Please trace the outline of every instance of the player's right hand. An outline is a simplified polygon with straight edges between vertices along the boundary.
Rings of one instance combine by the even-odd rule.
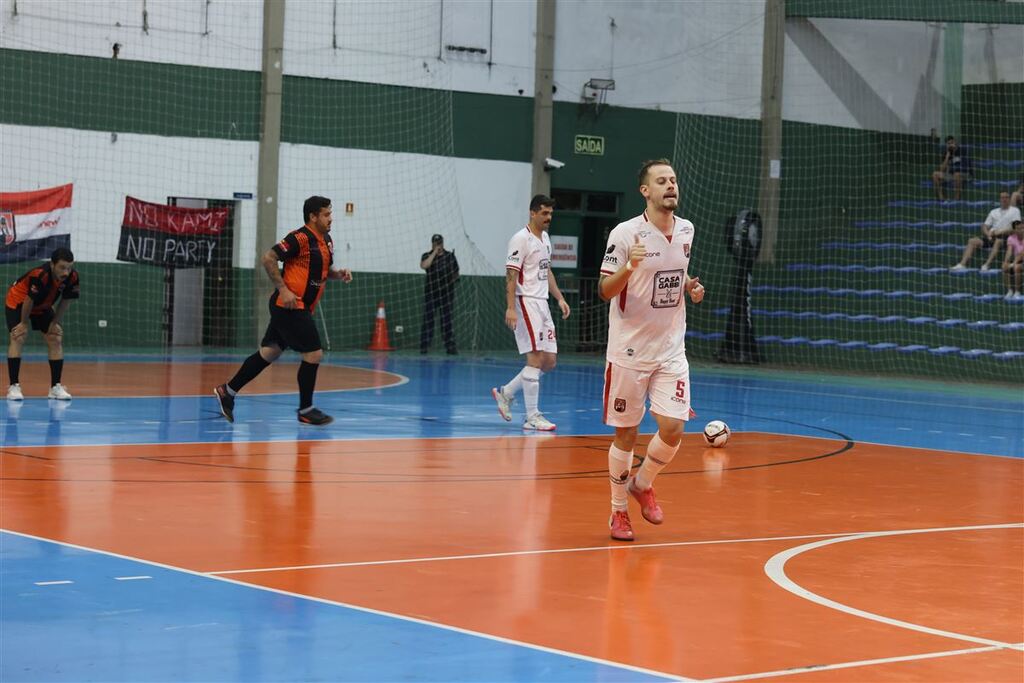
[[[635,268],[646,258],[646,247],[640,240],[640,236],[635,236],[635,243],[630,247],[629,256],[629,261],[633,266]]]
[[[28,326],[24,323],[20,322],[12,328],[10,332],[12,340],[19,340],[25,337],[28,330]]]
[[[282,287],[277,291],[279,292],[278,303],[285,308],[291,309],[295,308],[297,297],[291,290],[286,287]]]
[[[508,308],[505,313],[505,323],[510,329],[514,331],[517,325],[518,317],[516,312],[514,308]]]

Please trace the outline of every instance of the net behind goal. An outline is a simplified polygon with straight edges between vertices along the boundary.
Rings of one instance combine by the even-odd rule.
[[[68,349],[249,348],[259,339],[254,310],[272,289],[256,258],[273,244],[255,244],[257,174],[259,161],[261,77],[261,4],[207,3],[184,9],[174,3],[153,3],[144,13],[124,3],[19,1],[5,21],[0,48],[0,130],[3,138],[0,189],[6,195],[72,184],[74,198],[62,217],[83,281],[83,295],[67,315]],[[418,347],[424,276],[419,264],[433,233],[441,233],[461,264],[457,324],[466,348],[493,348],[508,340],[482,338],[474,311],[481,297],[490,297],[494,272],[463,227],[454,159],[450,69],[438,56],[438,11],[431,3],[378,4],[289,3],[284,36],[284,83],[277,213],[278,237],[302,224],[302,200],[316,193],[333,199],[336,264],[357,272],[352,286],[329,283],[318,319],[334,349],[361,349],[369,343],[378,302],[385,303],[394,346]],[[228,221],[199,246],[186,235],[151,230],[119,252],[128,198],[191,210],[227,208]],[[8,282],[48,255],[39,249],[0,261],[0,276]],[[36,218],[22,215],[17,222],[24,240],[38,227]],[[171,259],[175,252],[196,257],[195,263]]]
[[[1020,381],[1024,376],[1024,298],[1017,298],[1001,272],[1005,251],[983,270],[989,250],[979,250],[964,270],[951,271],[991,210],[999,206],[1001,192],[1020,192],[1024,167],[1024,119],[1020,108],[1008,104],[1024,97],[1019,70],[1003,74],[1019,82],[970,83],[978,67],[997,69],[1021,62],[1019,54],[1001,62],[985,35],[1020,36],[1022,27],[840,20],[804,20],[789,24],[782,139],[780,195],[774,252],[756,263],[749,292],[750,319],[763,363],[816,370],[858,370],[874,375],[943,376],[960,380]],[[683,185],[683,212],[703,228],[693,267],[713,292],[731,292],[736,263],[727,251],[724,226],[741,209],[757,209],[761,122],[679,115],[676,153]],[[709,361],[721,358],[731,309],[731,294],[689,311],[688,347],[692,357]],[[955,135],[966,163],[960,197],[951,182],[945,182],[941,201],[931,180],[943,157],[946,135]],[[902,73],[873,77],[873,59],[885,59],[894,44],[903,51]],[[898,79],[907,86],[902,100],[884,100],[872,88]],[[943,72],[962,68],[963,80],[953,91],[944,90]],[[840,52],[857,38],[857,52]],[[953,44],[963,52],[949,54]]]

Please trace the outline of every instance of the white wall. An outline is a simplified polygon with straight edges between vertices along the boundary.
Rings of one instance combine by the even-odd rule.
[[[685,2],[626,0],[587,2],[564,0],[557,5],[555,71],[558,101],[579,102],[584,83],[592,77],[615,77],[617,90],[609,94],[608,104],[747,117],[758,115],[763,0],[689,0]],[[290,0],[286,6],[284,67],[287,74],[448,89],[527,97],[533,94],[536,5],[533,0],[495,0],[492,18],[490,3],[480,0],[395,0],[385,2],[317,0]],[[0,0],[0,47],[34,50],[51,50],[97,57],[110,57],[112,43],[121,43],[121,59],[174,63],[259,71],[261,62],[262,3],[249,0],[211,0],[207,14],[205,0],[148,0],[148,33],[143,31],[141,0],[17,0],[18,16],[10,16],[15,0]],[[447,44],[488,49],[487,55],[448,51]]]
[[[750,118],[759,116],[764,0],[605,0],[589,2],[562,0],[557,4],[555,70],[556,100],[579,102],[585,82],[593,77],[615,78],[616,90],[608,93],[607,104]],[[285,71],[290,74],[405,85],[529,97],[533,92],[535,0],[497,0],[492,4],[482,0],[289,0],[285,10]],[[110,57],[113,42],[122,44],[120,58],[249,70],[261,69],[262,2],[245,0],[148,0],[148,32],[143,32],[142,0],[17,0],[18,16],[12,16],[13,0],[0,0],[0,47]],[[918,22],[889,22],[818,19],[811,22],[907,128],[922,133],[920,78],[930,72],[932,87],[941,91],[941,68],[935,76],[931,42],[937,26]],[[784,115],[791,120],[857,127],[859,117],[850,111],[848,83],[823,81],[812,62],[829,59],[829,53],[804,54],[792,39],[787,37]],[[970,84],[1003,80],[1020,81],[1024,72],[1024,27],[965,25],[964,82]],[[446,45],[486,48],[486,55],[448,51]]]
[[[282,146],[278,219],[278,237],[301,225],[303,199],[315,193],[331,197],[335,208],[334,238],[340,266],[379,272],[419,272],[419,256],[429,248],[431,234],[443,233],[447,247],[456,249],[464,274],[502,274],[507,238],[525,222],[530,189],[530,164],[353,150],[287,144]],[[170,196],[232,199],[234,192],[255,192],[258,143],[119,134],[114,142],[109,133],[52,128],[0,125],[3,153],[0,163],[0,187],[5,191],[24,191],[74,182],[72,246],[79,261],[115,262],[125,195],[162,203]],[[243,200],[239,203],[237,266],[252,267],[255,263],[255,200]],[[354,202],[356,212],[346,217],[344,203]]]
[[[944,41],[943,25],[920,22],[863,21],[838,19],[788,20],[785,54],[783,115],[786,120],[906,133],[929,134],[931,127],[941,127],[942,113]],[[963,83],[970,84],[1024,80],[1024,26],[1001,25],[990,30],[986,26],[968,24],[964,26]],[[827,82],[823,74],[833,74]]]
[[[53,128],[0,125],[3,153],[0,162],[0,187],[5,191],[25,191],[74,182],[72,247],[78,260],[93,262],[115,262],[125,195],[163,204],[169,196],[230,199],[236,191],[255,191],[258,144],[253,142],[195,139],[181,139],[119,133],[114,142],[110,133]],[[255,207],[252,201],[242,201],[238,218],[240,226],[255,226]],[[253,244],[249,241],[241,244],[241,254],[252,254]],[[250,241],[255,233],[253,229],[241,231]]]
[[[211,0],[207,14],[205,0],[151,0],[146,3],[148,14],[148,32],[143,31],[143,3],[139,0],[16,0],[0,0],[0,47],[15,49],[49,51],[96,57],[111,57],[113,43],[121,44],[120,59],[196,65],[258,71],[261,65],[262,3],[249,0]],[[12,15],[16,3],[18,14]]]
[[[606,2],[561,2],[557,5],[555,63],[558,100],[578,102],[585,82],[593,77],[615,78],[616,90],[608,94],[607,104],[747,118],[760,116],[760,82],[763,36],[763,0],[699,0],[684,2],[664,2],[660,0],[610,0]]]
[[[525,222],[530,195],[531,170],[529,164],[320,147],[305,145],[282,145],[281,153],[279,235],[300,225],[302,200],[313,193],[331,197],[335,216],[333,235],[338,264],[358,269],[389,272],[419,272],[420,255],[429,249],[433,233],[443,234],[446,248],[456,250],[463,274],[503,274],[507,239]],[[344,209],[347,202],[355,204],[355,213],[346,216]]]
[[[964,59],[963,80],[964,84],[984,84],[998,82],[1021,82],[1024,78],[1024,25],[990,25],[968,24],[964,28]]]

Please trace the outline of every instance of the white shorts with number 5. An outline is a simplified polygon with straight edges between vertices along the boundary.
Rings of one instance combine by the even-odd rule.
[[[684,359],[667,362],[652,371],[641,371],[607,363],[605,374],[603,419],[605,424],[614,427],[631,427],[639,425],[644,416],[648,398],[653,413],[675,419],[688,420],[690,415],[690,388],[688,362]]]
[[[557,353],[557,345],[554,326],[549,307],[548,300],[531,297],[516,296],[516,311],[518,318],[515,330],[515,337],[520,354],[534,351],[542,351]]]

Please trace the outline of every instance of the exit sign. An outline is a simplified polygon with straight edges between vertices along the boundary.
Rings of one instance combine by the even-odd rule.
[[[603,156],[605,149],[605,140],[602,136],[582,135],[577,134],[574,139],[574,153],[578,155],[582,155]]]

